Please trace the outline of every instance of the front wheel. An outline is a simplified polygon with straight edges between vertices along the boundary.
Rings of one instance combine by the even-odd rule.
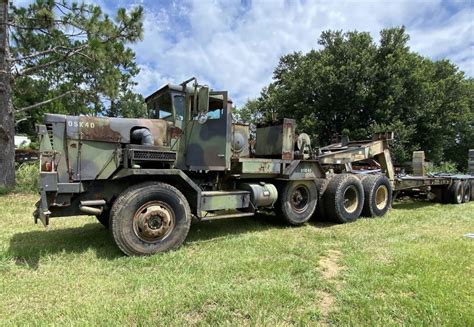
[[[148,182],[131,187],[123,192],[116,200],[111,211],[111,227],[114,240],[122,252],[130,256],[151,255],[157,253],[175,249],[183,243],[188,233],[191,222],[191,213],[188,202],[182,193],[171,185],[159,182]]]

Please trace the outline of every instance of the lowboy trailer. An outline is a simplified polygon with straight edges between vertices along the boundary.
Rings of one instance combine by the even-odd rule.
[[[429,174],[425,173],[425,168],[424,155],[423,151],[415,151],[413,157],[413,161],[412,165],[414,174],[397,173],[394,168],[390,155],[389,144],[393,139],[393,133],[380,133],[374,135],[372,140],[334,143],[319,149],[319,161],[323,166],[333,168],[338,167],[337,171],[356,174],[364,176],[381,173],[385,174],[390,180],[394,194],[393,198],[402,193],[415,194],[423,193],[434,202],[460,204],[474,200],[474,176],[463,174],[449,174],[445,173]],[[360,170],[353,166],[361,163],[365,164],[362,167],[369,167],[373,169]]]

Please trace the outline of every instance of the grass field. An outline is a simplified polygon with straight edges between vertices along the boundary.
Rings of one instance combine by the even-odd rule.
[[[187,242],[178,251],[144,258],[125,258],[115,246],[108,232],[91,217],[54,219],[48,229],[33,224],[31,214],[36,196],[15,194],[0,197],[0,324],[73,324],[182,325],[186,324],[209,325],[217,324],[248,325],[425,325],[474,326],[474,240],[462,235],[474,232],[474,203],[455,206],[416,202],[394,204],[394,209],[384,218],[360,220],[353,224],[337,225],[315,222],[300,228],[290,228],[274,223],[271,216],[198,223],[192,226]]]

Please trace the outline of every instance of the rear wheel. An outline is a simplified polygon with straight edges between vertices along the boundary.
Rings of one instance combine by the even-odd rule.
[[[354,221],[360,216],[363,207],[364,199],[364,194],[361,181],[353,175],[349,174],[341,174],[335,176],[330,180],[323,197],[324,198],[325,212],[327,217],[332,220],[339,223],[344,223]]]
[[[470,202],[472,194],[471,196],[472,190],[471,183],[470,181],[466,181],[462,184],[464,184],[464,190],[463,199],[463,203],[465,203]]]
[[[313,181],[292,181],[285,184],[279,198],[276,208],[277,214],[281,216],[287,224],[298,226],[303,224],[309,220],[315,211],[318,200],[318,193],[316,185]]]
[[[364,192],[364,204],[362,212],[362,215],[366,217],[374,217],[383,216],[389,209],[391,205],[392,201],[392,188],[390,182],[386,176],[380,175],[371,175],[365,177],[362,181]]]
[[[463,184],[461,181],[457,180],[450,185],[445,189],[445,198],[447,203],[457,204],[461,204],[463,201],[464,194],[464,189]]]
[[[148,182],[131,187],[119,196],[112,207],[111,216],[111,227],[113,236],[117,245],[125,254],[130,256],[149,255],[175,249],[183,243],[188,233],[191,222],[191,213],[188,202],[182,193],[173,186],[159,182]]]

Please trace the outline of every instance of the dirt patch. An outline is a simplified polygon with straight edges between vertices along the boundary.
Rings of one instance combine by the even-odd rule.
[[[341,286],[341,282],[335,279],[343,268],[339,263],[340,259],[342,255],[340,251],[334,250],[329,250],[319,261],[319,268],[322,275],[324,279],[331,281],[335,286],[338,291]],[[333,294],[323,291],[319,291],[319,310],[322,316],[321,325],[326,326],[331,325],[328,321],[328,317],[329,313],[335,310],[335,298]]]
[[[322,276],[326,279],[333,279],[338,276],[339,273],[342,268],[338,263],[339,260],[341,256],[340,252],[336,250],[329,250],[326,256],[320,259],[319,262],[319,266],[321,270]]]
[[[329,293],[322,291],[321,291],[319,295],[320,299],[319,305],[319,309],[323,317],[326,318],[330,311],[332,311],[335,300],[333,296]]]

